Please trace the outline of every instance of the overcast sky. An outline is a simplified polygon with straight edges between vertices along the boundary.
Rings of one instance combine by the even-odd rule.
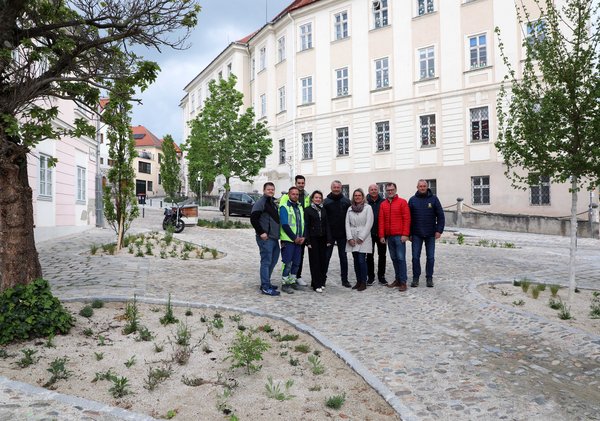
[[[184,94],[183,88],[221,52],[233,41],[238,40],[260,28],[266,21],[265,15],[270,20],[292,2],[292,0],[199,0],[202,10],[199,15],[198,23],[189,40],[190,48],[184,51],[164,50],[160,55],[156,52],[147,52],[144,56],[159,63],[161,70],[156,82],[143,93],[137,96],[143,100],[143,105],[135,105],[133,110],[132,125],[143,125],[160,138],[169,133],[179,145],[183,140],[182,115],[179,106],[180,101]]]

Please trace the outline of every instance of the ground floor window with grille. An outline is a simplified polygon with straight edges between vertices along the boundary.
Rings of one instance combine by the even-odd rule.
[[[530,204],[538,206],[550,205],[550,177],[546,176],[539,176],[539,184],[533,185],[530,186]]]
[[[286,154],[285,143],[285,139],[280,139],[279,142],[279,164],[285,164],[286,160]]]
[[[304,160],[308,160],[313,159],[313,139],[312,132],[308,132],[310,133],[303,133],[302,136],[302,159]]]
[[[349,156],[349,131],[347,126],[342,128],[336,128],[337,140],[337,156]]]
[[[433,195],[437,195],[437,180],[435,179],[428,179],[424,181],[426,181],[428,185],[428,187],[431,191]]]
[[[52,198],[52,188],[53,168],[51,162],[52,158],[46,155],[40,154],[39,159],[40,166],[39,181],[39,195],[48,198]]]
[[[343,184],[342,187],[342,194],[347,198],[352,199],[350,196],[350,188],[348,184]]]
[[[151,174],[151,163],[143,162],[144,161],[139,161],[138,164],[138,172],[142,173]]]
[[[471,178],[472,182],[472,204],[477,205],[490,205],[490,176],[476,176]]]
[[[471,137],[471,141],[475,142],[480,141],[489,141],[490,138],[489,133],[489,111],[487,106],[485,107],[481,107],[470,109]]]
[[[85,202],[86,198],[86,169],[78,166],[77,169],[77,189],[76,200],[79,202]]]
[[[381,122],[376,122],[376,151],[379,152],[386,151],[390,151],[390,130],[389,121],[385,121]]]
[[[420,117],[421,146],[425,147],[436,146],[436,128],[435,115],[433,114],[421,116]]]

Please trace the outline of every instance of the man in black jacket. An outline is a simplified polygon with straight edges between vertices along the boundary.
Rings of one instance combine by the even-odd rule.
[[[368,189],[367,203],[371,206],[373,212],[374,220],[371,232],[373,247],[373,252],[367,255],[368,278],[367,285],[373,285],[375,278],[374,255],[375,246],[377,247],[378,255],[378,265],[377,276],[378,280],[381,285],[387,285],[387,282],[385,278],[386,262],[386,244],[379,241],[378,232],[378,222],[379,208],[381,203],[384,199],[379,193],[379,189],[377,184],[371,184]]]
[[[426,180],[422,179],[418,181],[416,194],[410,198],[408,203],[411,215],[411,227],[410,232],[412,244],[412,260],[413,280],[410,287],[418,287],[421,272],[420,257],[423,244],[425,244],[426,254],[426,287],[433,287],[433,277],[435,257],[435,241],[440,238],[444,230],[445,222],[445,218],[443,209],[439,200],[431,191]]]
[[[345,220],[347,211],[351,204],[350,200],[342,194],[342,183],[338,180],[331,182],[331,192],[324,201],[324,207],[330,227],[334,243],[337,244],[338,254],[340,262],[341,280],[344,287],[350,288],[351,286],[348,280],[348,263],[346,251],[346,239]],[[327,273],[334,246],[333,242],[327,251],[327,263],[325,273]]]

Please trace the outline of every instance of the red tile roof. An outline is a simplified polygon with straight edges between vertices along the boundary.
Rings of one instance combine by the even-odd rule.
[[[143,126],[139,125],[131,128],[133,133],[136,147],[154,147],[160,149],[162,148],[162,144],[164,141],[164,139],[159,139],[151,132]],[[180,154],[182,152],[179,146],[175,142],[175,148],[177,153]]]
[[[109,98],[101,98],[99,102],[100,108],[103,110],[105,108],[109,101]]]
[[[241,39],[236,42],[245,44],[259,31],[257,30]]]

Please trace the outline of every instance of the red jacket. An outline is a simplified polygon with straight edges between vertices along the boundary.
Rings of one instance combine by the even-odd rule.
[[[380,238],[399,235],[404,236],[410,236],[410,225],[411,221],[410,216],[410,210],[406,201],[397,195],[393,197],[391,202],[387,199],[380,203],[380,207],[378,221],[378,234]]]

